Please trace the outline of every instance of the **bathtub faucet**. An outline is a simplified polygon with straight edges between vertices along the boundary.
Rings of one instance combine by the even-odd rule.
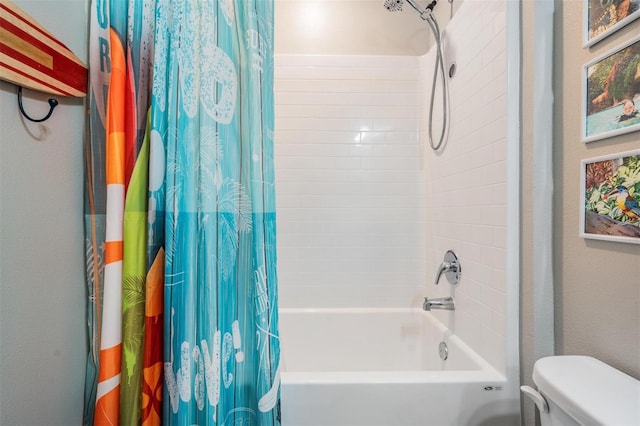
[[[453,297],[437,298],[431,298],[425,297],[423,305],[423,309],[426,311],[431,311],[432,309],[451,310],[455,310],[455,305]]]

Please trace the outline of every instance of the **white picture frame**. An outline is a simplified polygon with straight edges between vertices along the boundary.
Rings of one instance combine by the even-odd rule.
[[[634,201],[640,201],[640,149],[581,160],[580,209],[579,236],[583,238],[636,244],[640,244],[640,215],[633,220],[630,214],[619,207],[618,197],[624,194],[616,188],[623,186]],[[615,190],[616,194],[610,194]]]
[[[584,18],[583,47],[589,47],[599,42],[636,19],[640,16],[640,4],[636,2],[625,2],[621,0],[584,0]]]
[[[586,143],[640,130],[640,81],[634,80],[640,60],[640,34],[632,39],[587,63],[583,66],[582,91],[582,107],[581,140]],[[629,101],[633,105],[634,115],[628,116],[623,112],[630,108]]]

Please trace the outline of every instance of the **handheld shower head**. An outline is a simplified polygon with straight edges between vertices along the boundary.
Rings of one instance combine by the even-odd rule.
[[[384,0],[384,6],[387,10],[391,12],[395,12],[402,11],[403,4],[403,0]]]
[[[442,39],[438,24],[433,13],[437,0],[432,0],[424,10],[419,7],[414,0],[406,0],[406,1],[419,15],[422,20],[428,23],[434,36],[437,49],[434,77],[432,86],[429,119],[429,144],[434,151],[440,149],[442,145],[448,137],[449,125],[449,94],[444,69],[444,55],[442,45]],[[442,132],[438,143],[434,145],[432,134],[434,96],[438,74],[440,74],[442,83],[443,103],[443,121]],[[405,0],[385,0],[383,4],[386,9],[391,12],[396,12],[401,11]],[[451,5],[454,0],[448,0]]]

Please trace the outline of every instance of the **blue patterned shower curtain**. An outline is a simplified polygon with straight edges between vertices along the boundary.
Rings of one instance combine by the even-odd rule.
[[[117,391],[123,396],[125,382],[136,383],[124,369],[127,360],[144,359],[140,408],[117,421],[122,424],[145,423],[150,410],[161,410],[164,425],[280,425],[280,350],[278,331],[273,133],[274,121],[273,79],[273,0],[145,0],[145,5],[152,4],[152,25],[143,25],[154,30],[153,43],[131,47],[140,36],[135,18],[129,21],[128,49],[148,51],[153,60],[148,126],[135,165],[148,160],[148,186],[146,244],[127,244],[126,215],[124,241],[126,263],[128,247],[138,247],[146,261],[146,291],[150,293],[154,280],[164,277],[164,310],[158,308],[156,296],[147,294],[146,323],[139,351],[152,340],[164,344],[159,383],[146,377],[157,370],[143,352],[135,356],[129,346]],[[95,297],[103,292],[94,268],[89,275],[90,296],[89,326],[91,342],[88,373],[99,369],[97,352],[102,306]],[[87,374],[86,401],[94,401],[97,378]],[[159,338],[149,325],[163,317],[164,338]],[[89,250],[101,246],[102,235],[87,236]],[[98,0],[92,6],[99,16],[110,2]],[[102,84],[91,92],[100,97],[109,87]],[[91,402],[85,409],[85,419],[94,420]],[[94,152],[100,152],[100,137],[91,141]],[[127,317],[122,317],[122,330],[127,330]],[[92,157],[91,168],[97,168],[99,161]],[[106,51],[103,42],[96,49]],[[121,399],[120,410],[128,402]]]
[[[265,0],[172,1],[157,3],[151,131],[151,159],[163,164],[163,170],[150,169],[150,202],[157,210],[151,223],[153,237],[164,234],[164,245],[166,254],[165,275],[165,419],[177,424],[262,425],[278,424],[279,376],[279,340],[277,330],[277,314],[273,145],[273,3]]]

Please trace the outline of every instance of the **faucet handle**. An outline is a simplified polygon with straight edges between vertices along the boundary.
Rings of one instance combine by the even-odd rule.
[[[461,271],[461,266],[456,255],[452,250],[448,250],[444,256],[444,260],[441,264],[436,274],[435,281],[435,285],[438,285],[440,279],[443,273],[451,285],[452,284],[456,284],[460,281]]]

